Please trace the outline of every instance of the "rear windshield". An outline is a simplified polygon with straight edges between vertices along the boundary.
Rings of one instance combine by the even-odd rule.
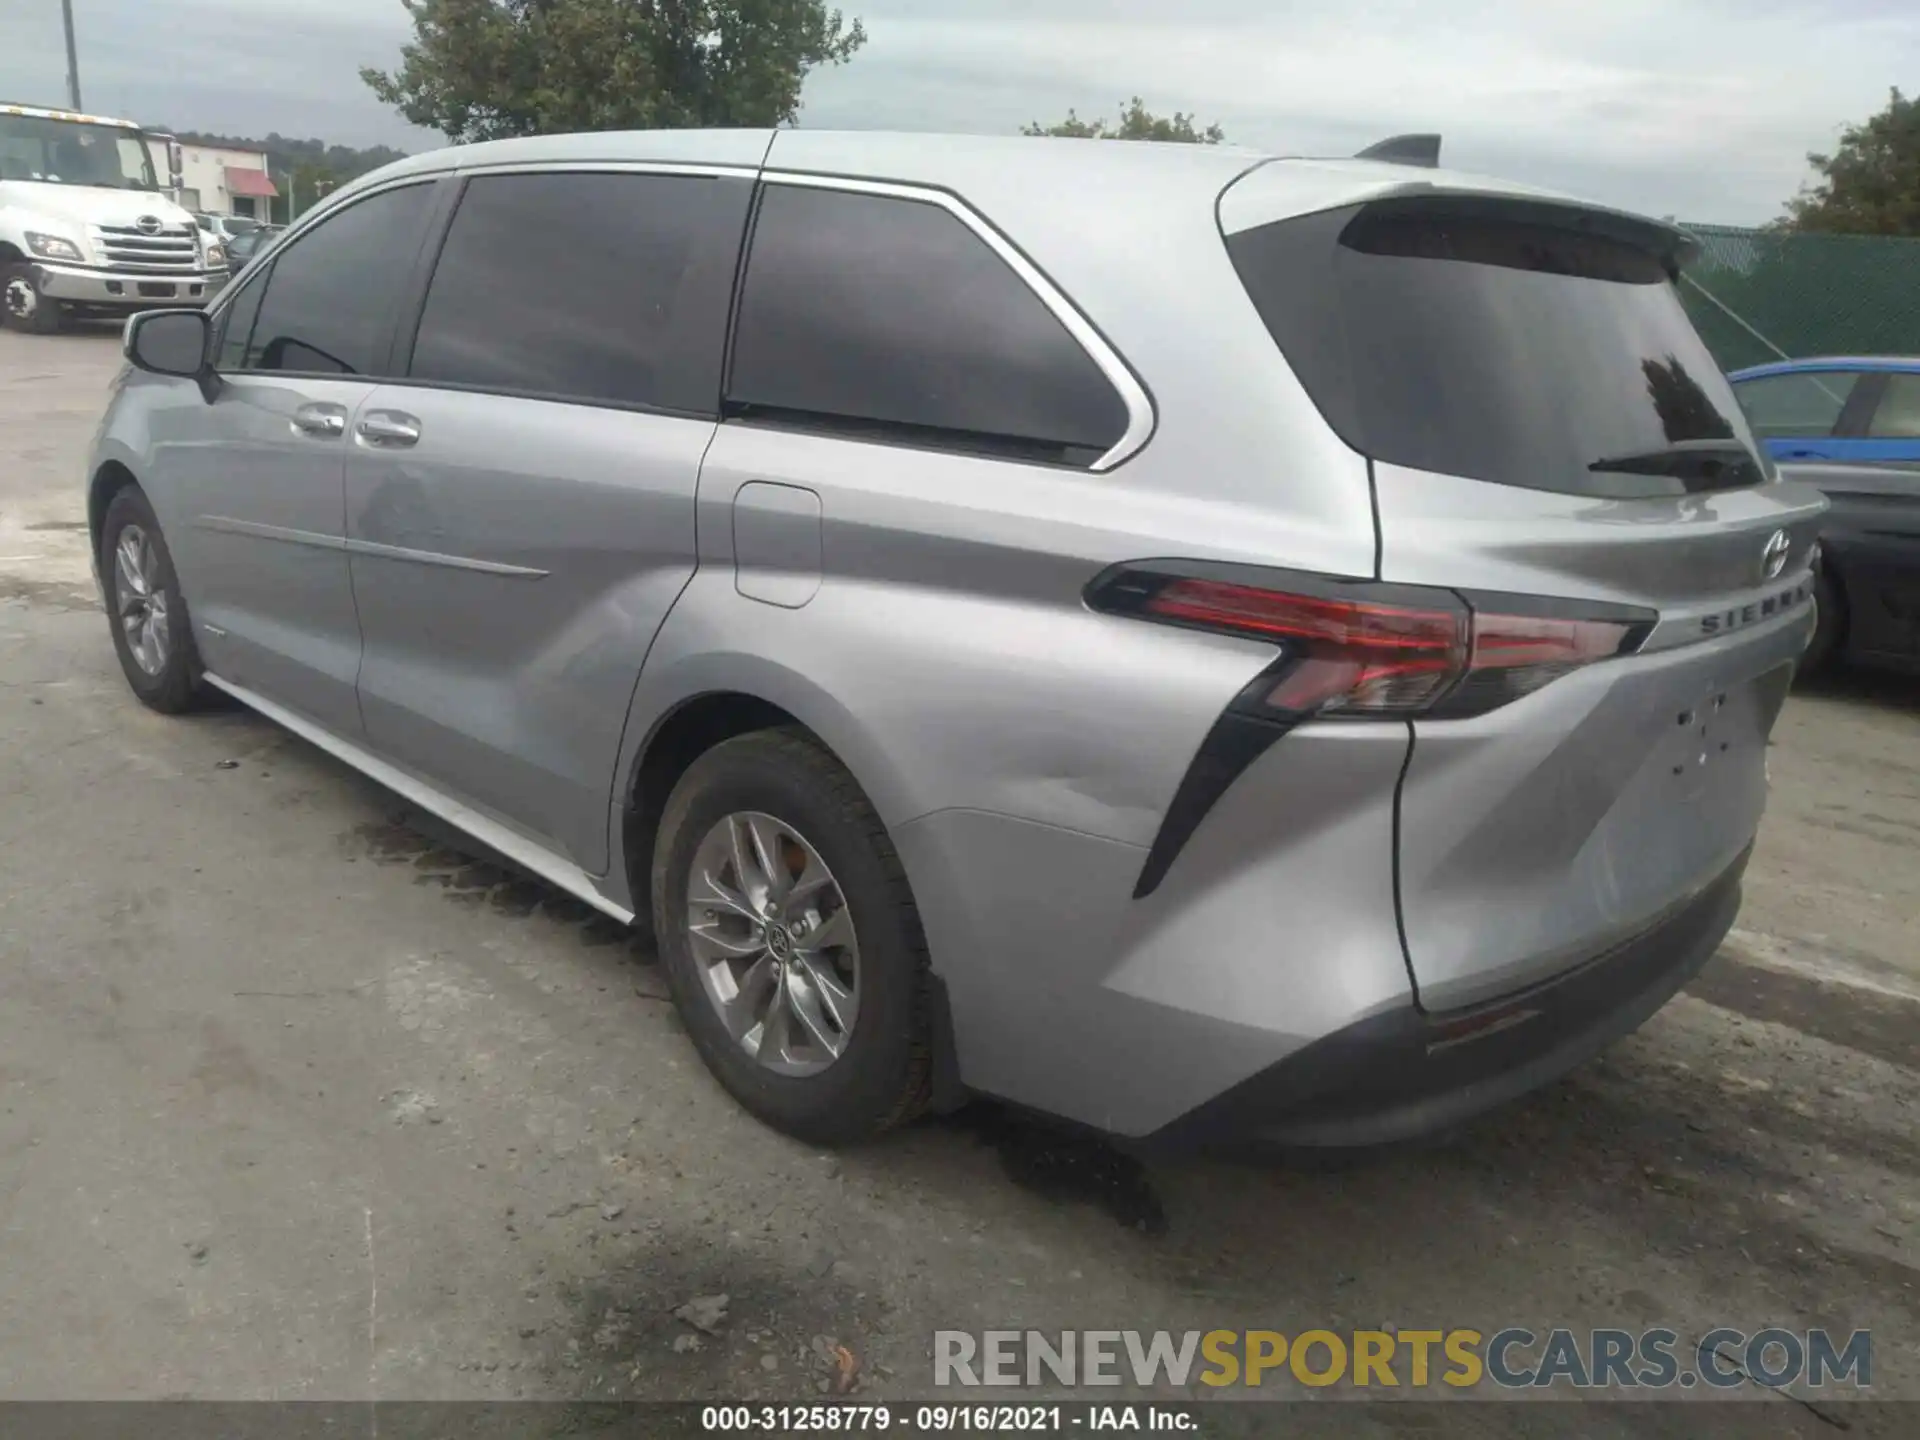
[[[1611,498],[1676,494],[1759,483],[1765,476],[1731,389],[1685,313],[1662,258],[1617,236],[1581,229],[1571,213],[1540,205],[1424,200],[1378,202],[1277,222],[1231,236],[1226,243],[1241,279],[1281,350],[1328,421],[1348,444],[1379,461],[1510,485]]]

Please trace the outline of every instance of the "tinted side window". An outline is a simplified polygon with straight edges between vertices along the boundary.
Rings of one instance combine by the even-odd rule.
[[[649,406],[712,415],[718,404],[727,312],[752,189],[750,180],[684,176],[561,173],[477,178],[469,183],[451,226],[428,292],[409,373],[417,380],[527,394]],[[555,253],[532,260],[547,243]]]
[[[243,368],[248,347],[269,275],[263,274],[245,276],[237,294],[223,311],[215,368],[221,371],[231,371]]]
[[[1735,392],[1755,432],[1763,438],[1813,437],[1831,435],[1855,382],[1855,375],[1837,372],[1812,372],[1759,377],[1738,383]]]
[[[1869,424],[1867,434],[1877,438],[1920,438],[1920,375],[1895,373],[1888,375],[1885,390]]]
[[[424,183],[376,194],[327,218],[276,255],[246,355],[246,369],[373,376],[384,368],[383,343],[398,299],[414,264],[429,215],[432,184]]]
[[[1088,463],[1113,446],[1128,428],[1126,404],[1092,359],[1028,285],[962,220],[934,203],[776,184],[764,191],[740,306],[727,401],[741,411],[885,427],[906,438],[1032,458]]]

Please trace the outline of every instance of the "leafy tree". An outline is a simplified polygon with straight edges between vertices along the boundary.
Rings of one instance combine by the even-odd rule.
[[[1210,124],[1204,130],[1197,128],[1193,116],[1177,111],[1169,117],[1156,116],[1147,110],[1142,99],[1136,96],[1121,107],[1119,122],[1111,124],[1104,119],[1082,121],[1072,109],[1066,119],[1051,126],[1042,126],[1037,122],[1023,127],[1022,133],[1031,136],[1158,141],[1218,145],[1226,138],[1219,124]]]
[[[1920,236],[1920,99],[1908,99],[1895,87],[1888,106],[1862,124],[1847,127],[1832,155],[1809,154],[1809,162],[1822,178],[1814,187],[1788,203],[1787,225],[1796,230],[1889,235]]]
[[[848,60],[867,38],[858,19],[848,25],[821,0],[403,0],[416,31],[394,72],[362,68],[361,79],[412,123],[440,131],[456,142],[576,130],[776,125],[794,120],[807,71]]]

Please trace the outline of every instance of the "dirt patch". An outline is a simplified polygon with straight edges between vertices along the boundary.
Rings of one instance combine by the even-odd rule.
[[[411,806],[392,809],[385,819],[358,824],[341,837],[342,852],[357,859],[361,855],[383,866],[412,868],[414,884],[441,890],[450,902],[466,908],[483,908],[506,919],[535,920],[571,932],[578,944],[591,949],[624,948],[634,962],[651,965],[657,960],[650,935],[640,929],[621,925],[611,917],[483,847],[434,817]]]

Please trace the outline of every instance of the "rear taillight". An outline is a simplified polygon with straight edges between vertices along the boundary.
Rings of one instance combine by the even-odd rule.
[[[1476,715],[1529,693],[1571,669],[1635,649],[1657,617],[1649,612],[1515,596],[1486,595],[1220,566],[1153,562],[1108,570],[1090,586],[1086,597],[1094,610],[1273,642],[1281,655],[1242,696],[1239,705],[1286,717],[1366,718]]]
[[[1579,667],[1637,649],[1652,624],[1652,617],[1629,620],[1510,614],[1476,608],[1472,612],[1472,638],[1466,674],[1433,708],[1443,717],[1479,714],[1519,698]]]
[[[1144,617],[1275,640],[1292,660],[1261,700],[1270,707],[1292,713],[1340,711],[1395,715],[1423,708],[1459,676],[1468,650],[1464,608],[1419,608],[1340,597],[1298,593],[1207,579],[1174,577],[1146,597],[1140,612]]]

